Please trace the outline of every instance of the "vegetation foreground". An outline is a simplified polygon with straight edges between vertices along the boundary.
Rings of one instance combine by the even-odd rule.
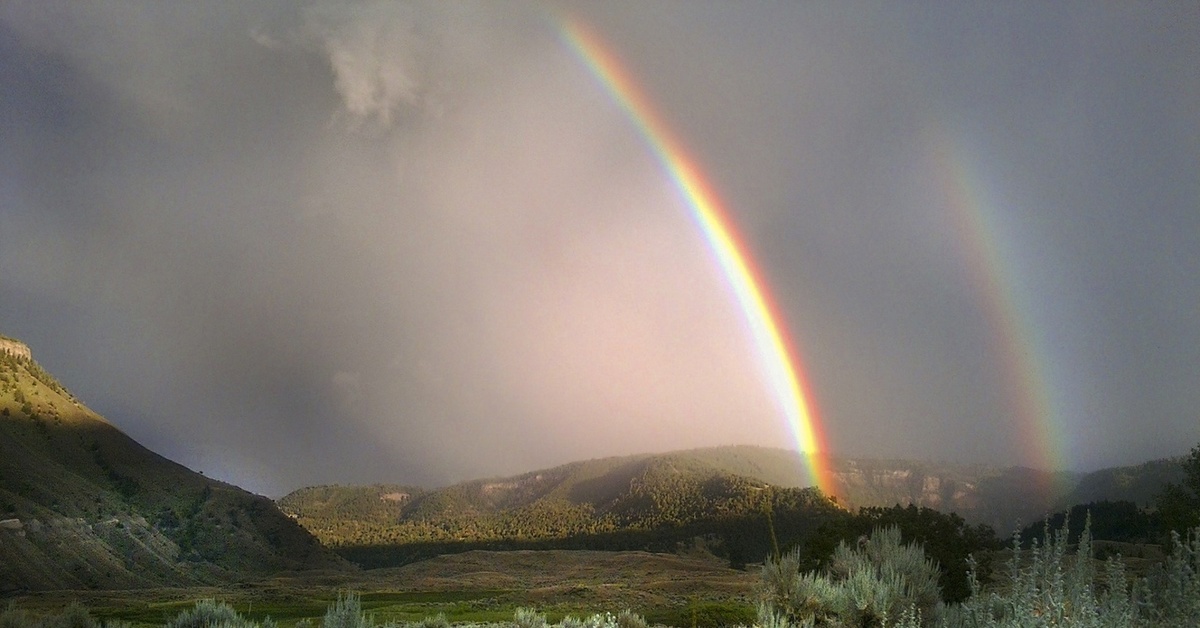
[[[1024,550],[1016,537],[1005,567],[986,588],[972,571],[970,578],[972,593],[963,603],[943,603],[938,567],[917,543],[904,544],[898,527],[880,528],[855,543],[840,543],[827,567],[819,571],[801,571],[801,554],[795,550],[763,566],[757,608],[752,621],[725,625],[752,625],[763,628],[794,628],[822,626],[917,628],[923,626],[972,627],[1142,627],[1200,625],[1200,528],[1192,529],[1185,539],[1173,533],[1173,547],[1165,560],[1144,577],[1129,576],[1119,556],[1095,560],[1089,522],[1069,553],[1068,524],[1052,533],[1047,525],[1043,539]],[[508,621],[457,623],[461,625],[527,628],[646,628],[651,622],[629,609],[596,613],[581,617],[567,615],[553,623],[534,610],[519,607]],[[73,603],[60,612],[37,616],[12,604],[0,614],[0,628],[132,628],[133,622],[118,619],[96,620],[84,606]],[[363,609],[361,596],[349,592],[328,606],[319,628],[439,628],[451,625],[444,613],[414,621],[390,620],[379,622]],[[281,623],[269,618],[256,621],[242,615],[227,603],[205,598],[162,624],[164,628],[277,628]],[[317,628],[315,620],[301,617],[289,623],[299,628]],[[719,618],[692,616],[691,625],[721,623]]]

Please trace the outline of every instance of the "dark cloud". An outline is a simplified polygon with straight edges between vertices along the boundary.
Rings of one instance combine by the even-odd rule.
[[[575,5],[354,2],[215,4],[9,2],[0,9],[0,332],[26,339],[42,362],[93,407],[148,446],[206,472],[270,494],[318,482],[399,481],[434,484],[602,455],[726,443],[790,444],[790,435],[761,381],[750,337],[695,224],[636,130],[559,37],[556,19],[571,12],[607,40],[711,178],[752,248],[808,368],[834,453],[1037,464],[1018,426],[993,319],[995,300],[973,274],[936,150],[951,143],[974,178],[1012,291],[1006,298],[1032,340],[1070,463],[1084,468],[1180,453],[1197,440],[1195,376],[1200,365],[1200,186],[1198,18],[1179,8],[921,7],[608,3]]]

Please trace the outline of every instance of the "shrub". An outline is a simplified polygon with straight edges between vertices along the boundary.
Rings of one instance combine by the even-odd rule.
[[[50,614],[38,619],[22,609],[18,609],[11,602],[4,611],[0,613],[0,627],[5,628],[98,628],[99,624],[91,615],[87,608],[81,604],[73,601],[57,614]],[[109,626],[115,625],[110,622]]]
[[[218,602],[212,599],[203,599],[198,601],[193,609],[184,611],[172,619],[167,621],[163,628],[277,628],[276,622],[267,617],[261,624],[240,616],[231,606],[224,602]],[[128,626],[128,623],[117,622],[117,626]]]
[[[362,613],[360,595],[349,591],[344,596],[339,592],[336,602],[329,606],[323,620],[323,628],[372,628],[374,621]]]
[[[1189,531],[1186,540],[1181,540],[1178,533],[1171,532],[1173,550],[1164,564],[1157,567],[1148,575],[1145,587],[1141,588],[1141,601],[1150,619],[1164,625],[1200,625],[1200,527]]]
[[[514,623],[517,628],[546,628],[547,623],[545,615],[536,613],[534,610],[525,608],[517,608],[514,614]]]
[[[1009,586],[1001,591],[982,591],[976,578],[972,575],[973,596],[947,613],[947,625],[998,628],[1053,626],[1068,628],[1111,628],[1137,626],[1200,626],[1200,530],[1193,531],[1185,543],[1175,536],[1175,546],[1166,563],[1154,570],[1147,579],[1129,583],[1119,558],[1109,558],[1104,564],[1104,575],[1098,578],[1096,561],[1092,558],[1090,520],[1084,526],[1075,555],[1069,558],[1066,553],[1069,522],[1052,535],[1047,524],[1042,543],[1023,553],[1018,539],[1014,538],[1012,556],[1008,562]]]
[[[567,616],[558,624],[559,628],[585,628],[585,624],[584,621],[573,616]]]
[[[197,601],[193,609],[183,611],[165,624],[165,628],[212,628],[218,626],[244,626],[251,623],[245,620],[230,606],[224,602],[218,602],[213,599],[204,599]]]
[[[620,628],[648,628],[646,620],[641,616],[627,609],[619,612],[616,619],[616,625]]]
[[[439,613],[435,616],[427,617],[417,624],[417,628],[450,628],[450,624],[444,613]]]
[[[0,612],[0,628],[35,628],[38,623],[26,610],[17,608],[13,602],[9,602],[4,611]]]
[[[854,548],[842,541],[836,549],[832,560],[825,572],[800,573],[798,567],[801,561],[799,553],[794,550],[778,560],[767,563],[763,569],[763,586],[766,603],[759,613],[761,625],[835,625],[878,626],[887,625],[888,619],[911,615],[910,623],[937,618],[941,607],[937,565],[927,559],[921,547],[915,544],[902,545],[899,528],[889,527],[876,530]]]
[[[97,621],[91,616],[86,607],[77,602],[72,601],[58,616],[49,617],[41,623],[44,628],[97,628]]]

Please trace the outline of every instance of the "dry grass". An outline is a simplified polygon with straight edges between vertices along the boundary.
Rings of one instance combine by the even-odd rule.
[[[304,617],[319,618],[340,590],[361,592],[364,608],[380,619],[417,619],[443,612],[453,621],[509,618],[516,607],[535,607],[553,617],[630,609],[647,614],[684,613],[696,604],[752,606],[759,576],[756,570],[737,571],[715,557],[682,556],[641,552],[547,551],[475,551],[438,557],[398,568],[349,572],[312,572],[287,574],[228,587],[157,588],[132,591],[64,591],[29,594],[14,599],[19,606],[35,611],[60,609],[72,600],[84,604],[100,618],[118,618],[146,624],[158,623],[204,597],[226,601],[242,614],[259,620],[268,615],[286,625]]]

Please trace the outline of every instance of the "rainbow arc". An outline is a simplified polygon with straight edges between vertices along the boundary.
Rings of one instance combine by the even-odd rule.
[[[802,365],[789,342],[777,310],[771,302],[762,273],[756,267],[727,210],[699,166],[672,133],[657,111],[614,53],[582,23],[568,19],[563,22],[562,34],[565,41],[638,131],[684,200],[730,286],[750,329],[772,391],[785,417],[814,484],[828,495],[832,495],[833,485],[826,455],[825,441]]]

